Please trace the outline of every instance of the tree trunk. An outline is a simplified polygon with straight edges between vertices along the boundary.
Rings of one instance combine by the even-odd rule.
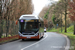
[[[0,39],[2,35],[2,28],[3,30],[2,25],[2,11],[1,13],[2,9],[2,1],[0,0]]]
[[[7,28],[8,30],[7,26],[8,28],[7,22],[7,18],[6,20],[6,38],[8,34],[7,33],[8,33]]]
[[[3,24],[1,19],[0,21],[0,38],[1,38],[3,31]]]
[[[74,36],[75,34],[75,20],[74,22]]]
[[[65,0],[65,32],[67,32],[67,24],[66,20],[67,16],[67,7],[68,5],[67,0]]]
[[[67,28],[66,16],[66,13],[65,16],[65,32],[67,32],[66,28]]]
[[[61,33],[62,31],[62,12],[61,14]]]

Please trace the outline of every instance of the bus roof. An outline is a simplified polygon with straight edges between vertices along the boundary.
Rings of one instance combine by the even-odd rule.
[[[33,15],[27,14],[29,15],[21,15],[21,18],[20,16],[19,20],[22,19],[40,19],[37,17],[39,16]]]

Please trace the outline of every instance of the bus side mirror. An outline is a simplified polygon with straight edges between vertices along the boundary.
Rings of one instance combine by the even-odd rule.
[[[16,20],[16,26],[18,24],[18,20]]]

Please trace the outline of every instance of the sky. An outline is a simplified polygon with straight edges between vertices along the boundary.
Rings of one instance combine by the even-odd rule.
[[[44,6],[48,5],[48,4],[50,4],[50,1],[49,0],[32,0],[34,6],[34,11],[33,14],[35,14],[35,15],[39,15],[40,12],[40,13]],[[54,0],[54,1],[58,1],[58,0]],[[53,1],[53,0],[52,0]]]

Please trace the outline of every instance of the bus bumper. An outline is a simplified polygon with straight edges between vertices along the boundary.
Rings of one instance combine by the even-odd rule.
[[[19,39],[39,39],[39,35],[37,36],[31,37],[27,37],[19,36]]]

